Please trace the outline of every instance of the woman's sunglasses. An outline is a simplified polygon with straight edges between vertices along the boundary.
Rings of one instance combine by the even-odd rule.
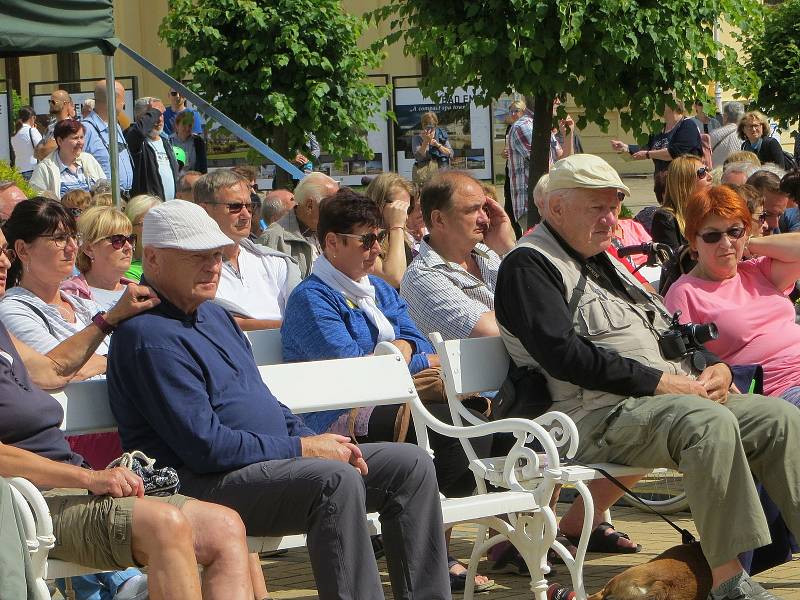
[[[706,177],[710,172],[710,168],[709,170],[708,167],[704,166],[698,169],[697,168],[696,174],[698,179],[702,179]]]
[[[115,250],[119,250],[123,248],[126,242],[129,243],[132,248],[136,246],[137,236],[136,234],[131,234],[130,236],[126,236],[122,234],[111,235],[101,239],[108,239]]]
[[[703,241],[708,244],[713,244],[717,243],[721,240],[723,235],[725,235],[732,240],[738,240],[745,235],[745,229],[742,227],[733,227],[724,232],[718,231],[714,231],[698,234]]]
[[[380,244],[384,242],[388,234],[388,230],[381,230],[377,233],[372,232],[361,235],[345,233],[336,233],[342,236],[360,240],[361,245],[364,250],[369,250],[372,248],[376,241]]]

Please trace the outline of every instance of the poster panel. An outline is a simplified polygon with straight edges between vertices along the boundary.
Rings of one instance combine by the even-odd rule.
[[[47,115],[49,111],[48,101],[50,97],[50,92],[43,94],[39,94],[33,95],[31,99],[33,107],[37,115]],[[81,116],[81,107],[84,100],[94,97],[94,91],[84,92],[70,93],[70,96],[75,104],[76,114]],[[134,98],[132,89],[125,89],[125,106],[124,111],[129,118],[133,121],[133,114]]]
[[[436,113],[440,126],[447,131],[454,155],[451,161],[451,168],[467,171],[478,179],[488,179],[492,177],[491,141],[492,129],[490,108],[477,106],[473,101],[473,93],[471,88],[457,88],[452,95],[434,100],[424,96],[419,88],[407,87],[394,89],[394,110],[397,120],[394,130],[396,169],[401,176],[411,179],[414,162],[412,146],[414,137],[421,132],[421,116],[428,111]]]
[[[2,160],[10,163],[10,142],[9,119],[8,111],[9,103],[8,92],[2,92],[0,95],[0,160]]]

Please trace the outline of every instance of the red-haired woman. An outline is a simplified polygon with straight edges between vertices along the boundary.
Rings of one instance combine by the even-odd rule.
[[[690,272],[680,277],[670,288],[665,299],[668,309],[682,311],[681,322],[705,323],[715,322],[719,330],[719,338],[707,343],[706,347],[728,363],[733,365],[760,364],[764,371],[764,394],[780,396],[800,407],[800,326],[796,325],[794,307],[786,297],[800,276],[800,232],[774,236],[750,237],[751,215],[745,201],[729,187],[722,185],[697,193],[685,209],[686,228],[685,233],[691,249],[697,256],[697,264]],[[746,249],[753,258],[741,261]]]

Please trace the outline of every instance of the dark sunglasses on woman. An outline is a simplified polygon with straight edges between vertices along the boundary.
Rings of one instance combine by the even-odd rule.
[[[368,251],[372,248],[376,241],[380,244],[384,242],[388,234],[388,230],[381,230],[377,233],[372,232],[361,235],[345,233],[338,233],[337,235],[348,237],[359,240],[363,249]]]
[[[116,234],[102,239],[108,239],[115,250],[118,250],[123,248],[126,242],[129,243],[132,248],[135,247],[137,239],[137,235],[132,233],[129,237],[122,234]]]
[[[710,172],[709,168],[705,166],[703,166],[696,171],[696,174],[698,179],[702,179],[706,177]]]
[[[700,238],[707,244],[713,244],[718,243],[721,239],[723,234],[732,240],[737,240],[741,238],[745,235],[745,229],[742,227],[733,227],[724,232],[718,231],[713,231],[699,234]]]

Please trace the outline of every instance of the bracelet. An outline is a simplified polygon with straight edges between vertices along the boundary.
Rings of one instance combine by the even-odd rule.
[[[115,330],[117,328],[108,323],[104,317],[106,313],[105,311],[100,311],[93,316],[91,320],[93,324],[97,326],[101,331],[105,335],[111,335]]]

